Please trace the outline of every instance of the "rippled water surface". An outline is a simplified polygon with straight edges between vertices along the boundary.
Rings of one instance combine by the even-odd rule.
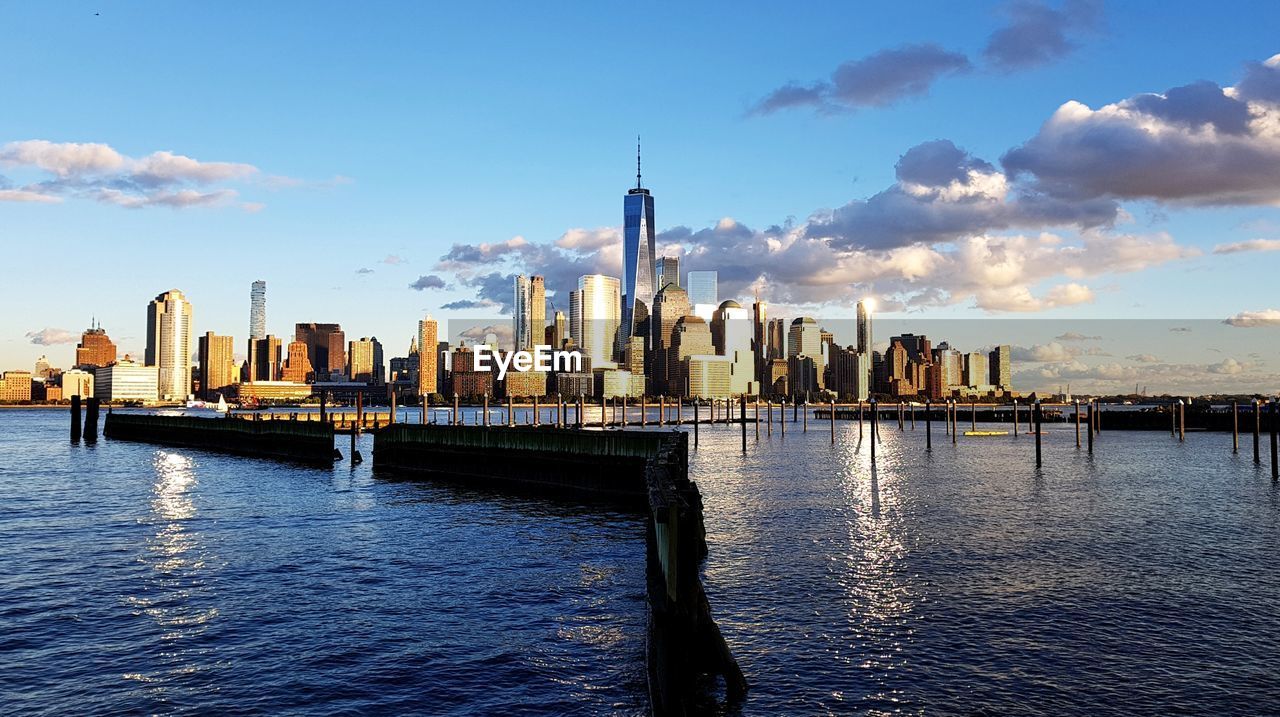
[[[643,523],[633,515],[373,477],[368,464],[321,469],[104,440],[92,447],[67,443],[64,412],[4,410],[0,423],[0,713],[207,713],[638,714],[646,709],[644,670]],[[834,447],[827,424],[812,420],[809,432],[750,429],[744,457],[738,427],[702,427],[690,468],[705,497],[710,554],[704,571],[713,612],[753,687],[742,714],[1260,714],[1280,712],[1280,490],[1245,448],[1233,456],[1228,435],[1192,433],[1182,445],[1163,434],[1103,432],[1092,457],[1075,449],[1071,427],[1047,427],[1044,469],[1035,470],[1030,437],[961,438],[954,447],[935,425],[933,452],[924,453],[924,425],[901,432],[886,425],[875,471],[856,423],[839,423]]]

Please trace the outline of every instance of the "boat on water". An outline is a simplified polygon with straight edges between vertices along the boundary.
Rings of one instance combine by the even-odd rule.
[[[215,412],[224,414],[228,412],[229,408],[224,396],[220,393],[218,402],[214,408]]]
[[[966,436],[980,437],[999,436],[1003,436],[1010,435],[1011,432],[1006,430],[985,430],[977,431],[972,430],[968,431],[964,431],[963,435]]]

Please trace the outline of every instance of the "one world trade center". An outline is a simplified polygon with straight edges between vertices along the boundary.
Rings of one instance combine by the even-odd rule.
[[[620,353],[632,336],[643,336],[652,300],[656,291],[655,258],[654,200],[649,191],[641,186],[640,159],[640,147],[637,143],[637,164],[636,187],[629,190],[624,199],[624,276],[622,318],[617,345]]]

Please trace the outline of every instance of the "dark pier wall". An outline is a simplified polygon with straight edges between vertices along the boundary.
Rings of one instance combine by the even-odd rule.
[[[400,424],[383,429],[375,435],[374,466],[381,471],[428,473],[476,487],[514,487],[588,499],[619,500],[641,512],[647,521],[647,593],[650,612],[647,660],[652,713],[659,716],[700,714],[708,702],[705,676],[722,676],[730,702],[744,698],[748,685],[713,619],[701,579],[700,567],[706,553],[702,498],[695,484],[688,479],[688,435],[682,432],[599,431],[530,427],[501,427]]]
[[[245,455],[321,464],[332,464],[334,450],[334,433],[332,425],[318,422],[249,421],[179,416],[163,416],[142,414],[110,413],[106,418],[103,434],[107,438],[196,448]]]

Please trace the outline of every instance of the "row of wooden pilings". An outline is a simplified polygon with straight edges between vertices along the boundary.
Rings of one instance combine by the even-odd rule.
[[[82,423],[82,400],[80,395],[72,395],[71,400],[71,412],[70,441],[75,442],[83,441],[89,444],[95,443],[98,435],[98,429],[100,402],[97,397],[89,397],[84,400],[84,414]]]

